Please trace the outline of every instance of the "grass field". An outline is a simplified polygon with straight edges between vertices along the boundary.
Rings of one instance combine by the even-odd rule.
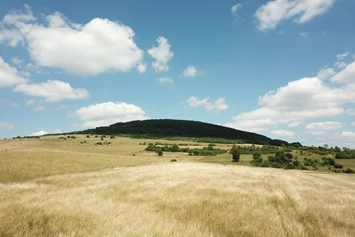
[[[106,139],[111,145],[93,145],[101,138],[78,136],[76,139],[61,140],[56,137],[47,137],[36,140],[12,140],[0,141],[0,236],[355,236],[355,175],[323,173],[318,172],[248,167],[249,155],[243,155],[240,162],[246,166],[229,165],[230,156],[226,155],[215,157],[193,157],[180,153],[165,153],[162,158],[151,152],[143,151],[146,146],[138,144],[157,141],[124,138]],[[176,158],[179,162],[169,162]]]

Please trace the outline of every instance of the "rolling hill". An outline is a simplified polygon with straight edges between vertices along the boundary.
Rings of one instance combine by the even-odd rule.
[[[289,145],[289,143],[282,140],[272,139],[263,135],[234,129],[218,125],[203,122],[183,120],[165,119],[150,119],[152,120],[135,121],[113,124],[109,126],[98,127],[94,129],[89,129],[75,133],[94,134],[117,135],[121,134],[140,135],[148,135],[156,137],[191,137],[204,138],[206,137],[239,140],[244,143],[263,144],[267,144],[279,146],[282,144]],[[292,143],[294,144],[301,145],[298,143]]]

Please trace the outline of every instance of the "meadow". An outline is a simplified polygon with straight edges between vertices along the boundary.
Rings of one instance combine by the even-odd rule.
[[[147,143],[168,142],[164,140],[134,139],[125,137],[105,138],[81,135],[76,135],[75,139],[71,138],[61,139],[57,136],[42,137],[38,139],[13,139],[0,141],[0,236],[355,236],[355,175],[327,173],[323,170],[315,171],[285,170],[281,169],[250,167],[251,155],[241,155],[241,160],[237,165],[231,161],[231,154],[226,154],[210,157],[190,156],[185,153],[172,153],[166,152],[160,157],[156,153],[144,151]],[[223,144],[219,148],[228,149],[231,145]],[[96,145],[104,141],[112,143],[108,145]],[[167,141],[171,143],[186,143],[186,141]],[[344,160],[348,165],[352,167],[353,163],[348,160]],[[178,162],[171,162],[174,158]]]

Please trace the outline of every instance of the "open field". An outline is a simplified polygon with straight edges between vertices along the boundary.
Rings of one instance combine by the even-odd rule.
[[[138,144],[157,141],[124,138],[106,139],[111,145],[94,145],[100,138],[77,136],[76,139],[60,140],[54,137],[47,137],[36,140],[14,140],[0,141],[0,236],[355,236],[355,175],[322,173],[310,171],[286,170],[278,169],[204,163],[197,161],[211,159],[230,160],[230,156],[224,155],[217,157],[191,157],[182,153],[165,153],[162,158],[151,152],[143,151],[146,146]],[[242,155],[241,162],[247,164],[250,155]],[[179,162],[169,162],[176,158]]]

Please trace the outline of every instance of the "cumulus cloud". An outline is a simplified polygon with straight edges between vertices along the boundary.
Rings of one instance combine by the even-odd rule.
[[[355,104],[355,87],[350,78],[354,78],[352,67],[355,63],[349,65],[344,69],[337,73],[332,70],[328,70],[324,73],[319,73],[319,75],[323,75],[321,79],[317,77],[309,78],[304,78],[290,82],[285,86],[279,88],[275,91],[271,91],[258,98],[260,108],[249,112],[242,113],[234,117],[232,122],[227,123],[226,125],[233,128],[257,132],[265,131],[276,128],[279,124],[289,124],[290,128],[309,119],[315,119],[340,115],[345,113],[344,104]],[[338,82],[342,82],[342,84],[328,84],[326,78],[331,77],[329,76],[336,73],[330,80]]]
[[[349,54],[349,52],[345,52],[345,53],[338,54],[336,55],[337,61],[340,61],[346,58]]]
[[[322,69],[318,72],[317,77],[318,78],[322,80],[324,80],[328,79],[337,73],[335,71],[333,68],[324,68]]]
[[[148,119],[143,110],[139,107],[133,104],[128,104],[124,102],[106,102],[104,103],[91,105],[87,107],[83,107],[75,111],[73,114],[83,121],[82,127],[93,128],[93,127],[104,126],[110,125],[119,122],[125,122],[135,120],[143,120]]]
[[[335,0],[272,0],[274,1],[269,1],[257,9],[255,16],[259,22],[257,28],[260,30],[266,30],[275,29],[277,25],[282,21],[288,19],[293,19],[293,21],[299,24],[302,24],[312,19],[317,16],[321,15],[327,11],[334,4]]]
[[[219,112],[217,111],[225,110],[229,107],[226,103],[225,98],[222,97],[213,102],[210,102],[208,98],[201,99],[201,100],[193,96],[191,96],[186,102],[188,107],[201,107],[201,106],[205,107],[206,110],[210,111],[214,111]]]
[[[291,131],[281,130],[275,130],[271,131],[271,134],[277,137],[280,137],[291,138],[295,136],[295,133]]]
[[[298,121],[297,122],[293,122],[289,124],[288,125],[289,129],[290,128],[298,127],[302,122]]]
[[[311,123],[306,126],[306,129],[311,130],[318,130],[322,131],[335,130],[342,128],[344,126],[339,122],[330,121],[326,122],[321,122]]]
[[[107,71],[121,71],[125,72],[138,65],[138,70],[142,72],[142,66],[139,66],[143,56],[143,51],[137,47],[134,41],[135,33],[131,28],[119,22],[114,22],[107,19],[95,18],[83,25],[72,22],[60,13],[56,12],[45,17],[46,24],[38,24],[32,14],[28,5],[25,5],[25,12],[18,11],[14,11],[5,16],[3,22],[3,26],[0,30],[0,42],[6,42],[11,45],[15,45],[20,42],[27,48],[31,57],[36,64],[41,66],[60,69],[72,74],[87,76],[94,76]]]
[[[169,70],[168,62],[174,55],[174,54],[170,49],[171,45],[169,44],[167,39],[163,37],[159,37],[157,38],[158,46],[154,46],[148,50],[148,54],[155,60],[152,64],[152,65],[155,70],[155,72],[164,72]]]
[[[331,78],[331,81],[339,83],[351,83],[355,84],[355,79],[354,81],[355,75],[355,61],[345,67],[342,71],[335,75]]]
[[[194,77],[198,75],[198,72],[194,66],[188,65],[190,66],[186,66],[188,67],[184,69],[183,74],[186,77]]]
[[[137,68],[140,73],[144,73],[146,71],[147,67],[147,65],[146,64],[141,62],[141,64],[140,62]]]
[[[171,78],[165,77],[160,77],[162,78],[157,78],[158,82],[161,84],[173,84],[174,82]]]
[[[0,130],[14,130],[15,128],[15,126],[8,122],[0,121]]]
[[[237,3],[239,4],[235,4],[235,5],[231,7],[231,12],[234,13],[238,11],[238,10],[242,8],[242,3]]]
[[[75,89],[71,87],[69,83],[64,82],[56,80],[49,80],[43,83],[37,84],[22,84],[15,87],[14,90],[16,92],[22,92],[27,95],[31,96],[44,97],[47,101],[52,102],[56,102],[62,100],[68,99],[73,100],[80,99],[84,99],[89,97],[89,93],[84,89],[78,88],[80,89]]]
[[[41,130],[30,134],[29,136],[42,136],[48,134],[56,134],[63,133],[61,129],[56,129],[50,132],[44,131],[46,130]]]
[[[16,84],[25,83],[29,80],[27,79],[22,77],[16,68],[12,67],[3,60],[1,56],[0,57],[0,88],[3,87],[10,87],[16,85]]]

